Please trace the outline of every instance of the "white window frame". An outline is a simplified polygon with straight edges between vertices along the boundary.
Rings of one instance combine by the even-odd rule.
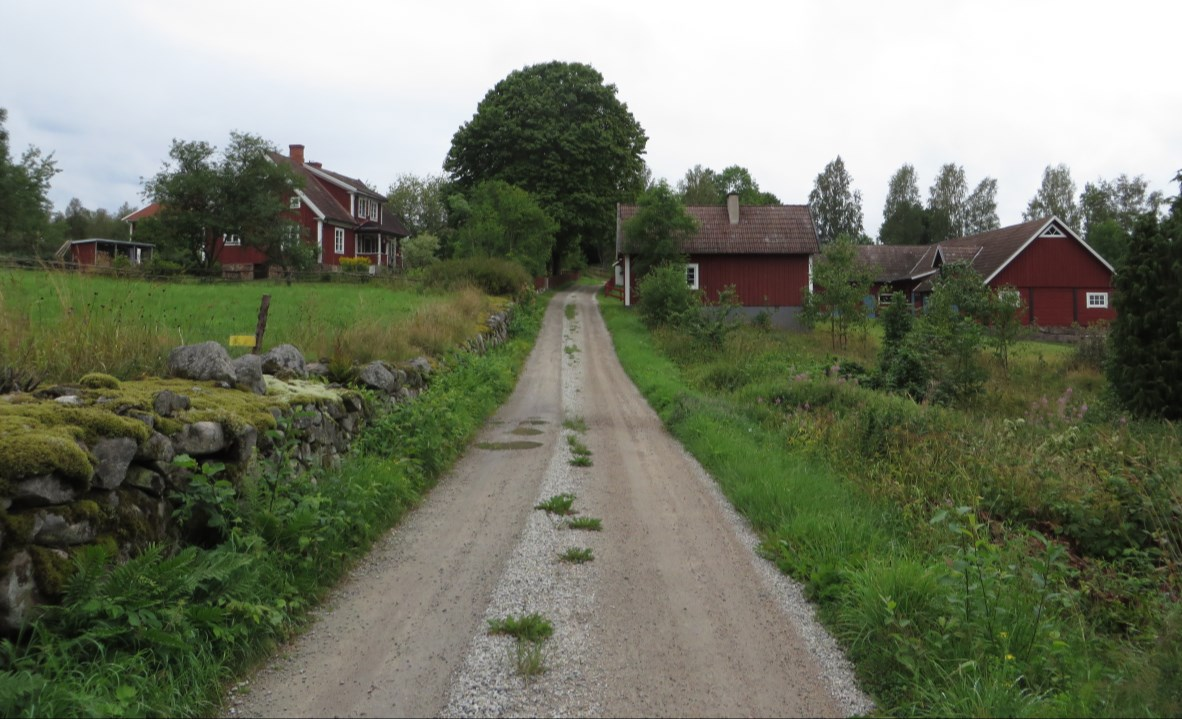
[[[1089,309],[1107,309],[1109,306],[1109,292],[1086,292],[1086,307]]]
[[[375,235],[359,234],[357,238],[357,255],[379,255],[381,246],[380,237]],[[366,242],[372,240],[372,251]]]
[[[232,246],[241,246],[241,237],[237,234],[229,234],[223,233],[223,246],[231,247]]]
[[[345,252],[345,232],[344,228],[337,227],[334,231],[334,253],[340,255]]]
[[[300,197],[297,195],[293,195],[289,201],[289,209],[295,210],[300,209],[302,205]]]
[[[696,290],[700,289],[700,267],[699,263],[686,263],[686,276],[687,286],[692,290]]]
[[[893,292],[880,292],[878,295],[878,305],[888,305],[892,303]]]

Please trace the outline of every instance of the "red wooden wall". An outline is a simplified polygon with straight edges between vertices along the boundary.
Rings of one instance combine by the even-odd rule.
[[[1019,289],[1028,308],[1023,321],[1034,321],[1043,326],[1068,326],[1074,323],[1086,325],[1101,319],[1110,321],[1115,319],[1111,274],[1107,267],[1079,243],[1070,238],[1044,237],[1035,240],[999,274],[989,284],[994,287],[1009,285]],[[1088,308],[1086,300],[1088,292],[1105,292],[1109,294],[1108,308]]]
[[[698,264],[700,276],[699,285],[710,301],[716,301],[719,291],[732,284],[736,285],[742,305],[749,307],[802,307],[802,288],[807,288],[809,260],[807,255],[693,255],[689,262]]]

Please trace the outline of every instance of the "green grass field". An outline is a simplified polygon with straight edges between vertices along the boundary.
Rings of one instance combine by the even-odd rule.
[[[408,359],[416,354],[437,354],[475,334],[496,303],[473,290],[434,295],[387,282],[348,284],[316,282],[290,285],[268,282],[227,283],[153,282],[57,272],[12,270],[0,272],[0,365],[37,369],[50,381],[72,381],[85,372],[101,371],[123,378],[162,372],[170,348],[212,340],[227,344],[231,335],[254,335],[262,295],[271,295],[264,350],[287,342],[300,348],[310,359],[335,357],[356,361]],[[232,352],[243,353],[249,349],[235,348]]]

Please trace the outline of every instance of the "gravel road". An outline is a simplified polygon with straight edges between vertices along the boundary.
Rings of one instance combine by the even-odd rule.
[[[314,626],[250,679],[236,686],[227,699],[227,716],[848,716],[872,709],[833,640],[819,626],[798,587],[755,553],[756,539],[701,468],[668,434],[621,369],[589,288],[555,295],[515,392],[429,497],[380,543],[324,605]],[[486,620],[537,611],[552,621],[556,632],[542,647],[546,673],[528,681],[514,672],[512,639],[486,635]],[[602,532],[575,531],[533,505],[564,491],[575,495],[579,516],[601,518]],[[572,547],[592,549],[594,560],[583,565],[560,562],[558,553]],[[572,467],[571,435],[590,448],[592,467]],[[567,304],[574,305],[575,319],[563,317]]]

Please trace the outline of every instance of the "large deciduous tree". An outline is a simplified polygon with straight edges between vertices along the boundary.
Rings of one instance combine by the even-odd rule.
[[[829,242],[844,234],[858,242],[864,243],[862,197],[860,191],[852,190],[852,179],[839,155],[835,160],[829,163],[815,179],[814,188],[810,193],[808,203],[822,244]]]
[[[1072,228],[1079,228],[1081,216],[1075,197],[1077,188],[1065,163],[1054,166],[1048,165],[1044,171],[1041,186],[1029,203],[1023,214],[1024,220],[1032,220],[1052,216],[1057,217]]]
[[[1136,415],[1182,420],[1182,333],[1182,248],[1182,193],[1173,200],[1169,216],[1162,220],[1152,213],[1143,214],[1130,238],[1126,258],[1121,270],[1115,277],[1115,306],[1117,313],[1110,339],[1111,355],[1107,370],[1109,381],[1121,404]],[[1182,184],[1182,171],[1174,179]]]
[[[448,180],[442,175],[426,175],[422,176],[406,173],[398,176],[387,192],[387,210],[395,213],[402,219],[411,236],[415,236],[426,233],[439,237],[445,235],[448,229],[448,221],[446,197],[449,193]]]
[[[553,249],[557,224],[538,204],[528,192],[500,180],[491,180],[478,185],[456,206],[464,208],[463,217],[455,234],[453,255],[457,257],[481,256],[506,258],[516,261],[534,276],[544,275]]]
[[[1086,183],[1080,195],[1080,205],[1085,241],[1115,266],[1122,264],[1129,240],[1141,216],[1147,214],[1157,216],[1164,201],[1161,191],[1149,192],[1148,183],[1142,176],[1130,178],[1124,173],[1112,181],[1101,179],[1094,183]]]
[[[274,162],[267,154],[276,150],[273,145],[254,135],[232,131],[230,141],[221,153],[208,142],[172,140],[170,159],[156,176],[145,181],[144,196],[162,205],[159,220],[159,236],[177,245],[192,265],[210,267],[218,262],[212,240],[223,235],[238,235],[243,245],[260,249],[275,264],[290,270],[308,266],[313,260],[313,250],[300,238],[298,225],[287,218],[288,205],[284,199],[303,182],[288,166]]]
[[[5,126],[8,110],[0,107],[0,252],[11,252],[30,255],[39,252],[38,243],[49,222],[52,205],[47,196],[51,180],[58,171],[52,153],[45,156],[39,148],[29,146],[18,161],[14,161],[10,155],[9,136]]]
[[[964,222],[963,231],[964,235],[972,235],[1000,228],[1000,223],[997,213],[996,195],[997,191],[997,179],[986,177],[977,186],[966,198],[964,209]]]
[[[884,204],[883,217],[885,224],[900,207],[909,206],[919,206],[921,202],[916,172],[914,166],[908,163],[902,166],[894,173],[889,181],[887,197]]]
[[[615,203],[634,199],[642,188],[647,137],[624,103],[617,98],[615,85],[605,83],[599,71],[581,63],[549,62],[514,71],[490,90],[478,106],[475,115],[456,132],[443,167],[462,190],[469,190],[485,180],[501,180],[528,191],[559,225],[550,267],[560,271],[563,260],[581,250],[591,256],[606,254],[612,240]]]
[[[953,163],[949,163],[942,166],[929,190],[927,210],[937,216],[941,215],[948,220],[945,231],[932,237],[931,242],[941,242],[946,239],[964,236],[966,224],[965,220],[968,189],[964,168]]]
[[[638,199],[637,213],[624,224],[623,230],[629,251],[634,257],[633,270],[638,278],[642,278],[658,265],[674,261],[683,256],[682,244],[697,231],[697,221],[687,214],[679,196],[662,180]]]
[[[731,165],[719,173],[699,165],[694,165],[678,183],[678,193],[685,205],[716,205],[725,203],[728,195],[733,193],[738,195],[741,203],[745,205],[765,205],[780,204],[779,200],[774,194],[762,191],[747,168],[737,165]]]

